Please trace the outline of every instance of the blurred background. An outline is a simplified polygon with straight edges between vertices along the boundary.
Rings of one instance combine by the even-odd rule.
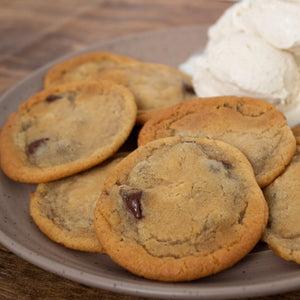
[[[225,1],[205,0],[90,0],[86,1],[74,0],[0,0],[0,18],[1,22],[0,31],[0,95],[29,73],[43,65],[63,55],[83,48],[97,42],[134,33],[165,28],[198,24],[212,24],[232,2]]]

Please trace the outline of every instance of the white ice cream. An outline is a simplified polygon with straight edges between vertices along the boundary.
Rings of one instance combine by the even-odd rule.
[[[194,87],[198,96],[207,97],[218,95],[226,95],[249,96],[262,99],[269,101],[284,111],[294,108],[296,102],[300,102],[299,87],[300,89],[300,79],[299,70],[295,58],[291,53],[275,48],[262,39],[253,35],[242,33],[234,33],[216,43],[207,49],[206,55],[201,57],[196,61],[193,79]]]
[[[243,32],[253,34],[259,36],[272,45],[277,48],[292,51],[290,52],[300,53],[300,0],[250,0],[246,1],[242,1],[234,5],[228,10],[223,15],[214,26],[211,27],[209,31],[209,43],[217,41],[223,38],[227,35],[236,32]]]
[[[180,68],[193,76],[194,87],[198,96],[203,97],[226,95],[246,96],[264,99],[272,103],[285,113],[290,126],[300,123],[300,0],[245,0],[239,2],[226,11],[220,19],[208,31],[208,43],[204,52],[188,59]]]

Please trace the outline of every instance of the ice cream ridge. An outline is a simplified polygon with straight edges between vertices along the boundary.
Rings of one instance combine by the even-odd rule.
[[[300,0],[243,0],[230,7],[208,31],[208,42],[203,52],[188,59],[180,68],[193,76],[194,89],[199,97],[208,97],[226,95],[246,96],[263,99],[273,104],[286,115],[289,125],[293,126],[300,122],[297,117],[300,113]]]

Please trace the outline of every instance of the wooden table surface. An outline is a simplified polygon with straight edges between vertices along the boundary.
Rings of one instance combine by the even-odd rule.
[[[36,69],[59,57],[97,42],[134,33],[164,28],[200,24],[212,24],[232,2],[224,1],[190,0],[41,0],[0,0],[0,96]],[[0,244],[0,299],[119,299],[134,300],[147,298],[119,294],[95,288],[88,287],[71,281],[43,270],[23,260]],[[300,291],[274,296],[255,298],[257,299],[300,299]]]

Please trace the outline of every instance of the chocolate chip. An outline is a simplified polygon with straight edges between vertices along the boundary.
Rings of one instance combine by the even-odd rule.
[[[35,140],[29,144],[27,146],[26,150],[27,154],[32,155],[36,152],[39,147],[47,141],[50,139],[48,138],[40,138],[42,139]]]
[[[45,100],[47,102],[53,102],[63,97],[59,96],[61,95],[52,94],[48,96]]]
[[[142,214],[141,199],[143,192],[142,190],[136,189],[120,189],[120,194],[122,198],[126,203],[128,209],[133,215],[136,219],[140,219],[143,217]]]
[[[189,84],[184,81],[183,80],[182,84],[184,92],[191,94],[195,94],[195,91],[192,85]]]
[[[221,161],[221,163],[222,163],[225,170],[229,170],[233,168],[232,164],[228,163],[230,162]]]

